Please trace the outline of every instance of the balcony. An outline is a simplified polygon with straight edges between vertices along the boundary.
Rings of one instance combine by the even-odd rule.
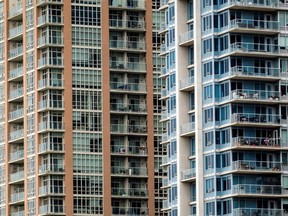
[[[160,6],[159,10],[163,10],[163,9],[168,7],[168,4],[169,0],[160,0]]]
[[[9,115],[9,122],[17,122],[18,119],[18,122],[23,122],[24,113],[24,109],[22,108],[20,109],[18,109],[10,112]]]
[[[10,176],[9,181],[10,185],[12,183],[20,182],[24,181],[24,171],[17,171],[19,172],[11,173]]]
[[[118,93],[122,91],[127,92],[134,92],[141,93],[139,92],[146,93],[146,84],[134,83],[128,83],[114,82],[110,82],[110,89],[113,90],[117,90],[117,94]]]
[[[38,132],[49,131],[64,131],[64,126],[62,122],[58,122],[54,121],[53,122],[43,121],[38,124]]]
[[[65,206],[63,205],[42,205],[40,206],[39,207],[39,215],[66,215],[65,210]]]
[[[37,21],[38,21],[37,23],[37,27],[43,27],[47,25],[63,25],[64,21],[63,16],[59,16],[53,15],[50,16],[46,15],[41,15],[43,16],[39,16]]]
[[[139,21],[130,20],[126,21],[126,29],[128,30],[141,31],[145,31],[146,27],[146,25],[145,21]],[[140,16],[139,18],[141,18]]]
[[[64,81],[61,79],[58,80],[54,79],[42,79],[38,81],[38,88],[36,89],[40,90],[55,89],[55,88],[57,89],[61,88],[62,90],[64,87]]]
[[[41,37],[39,37],[37,42],[38,48],[43,48],[49,46],[62,46],[63,44],[63,38],[61,37],[44,36],[43,36]]]
[[[23,67],[18,67],[9,71],[9,81],[19,81],[23,79]]]
[[[127,177],[128,176],[133,176],[146,177],[148,176],[148,172],[147,168],[137,167],[133,167],[127,168],[123,166],[124,167],[118,166],[112,166],[111,169],[111,173],[112,175],[123,176]]]
[[[21,3],[20,5],[15,6],[9,10],[8,15],[8,19],[11,20],[22,20],[23,10]]]
[[[114,40],[113,40],[110,40],[110,49],[131,50],[138,51],[136,52],[141,52],[141,51],[145,52],[146,48],[146,44],[145,42],[133,41]]]
[[[281,116],[280,115],[272,114],[264,114],[244,113],[233,113],[231,116],[231,124],[236,125],[242,126],[269,127],[277,127],[281,126],[280,123]],[[224,126],[226,122],[225,121],[220,125]]]
[[[163,34],[168,31],[168,26],[166,22],[164,22],[160,24],[159,34]]]
[[[145,113],[147,112],[146,108],[146,104],[138,104],[122,103],[110,103],[110,111],[113,112],[118,112],[122,113],[124,112],[136,114],[134,113]]]
[[[272,35],[278,33],[279,33],[280,29],[279,28],[279,22],[277,21],[253,20],[255,19],[234,19],[236,20],[231,20],[228,25],[219,29],[219,32],[225,32],[230,31],[228,32],[242,33],[259,34]]]
[[[63,4],[63,0],[37,0],[37,6],[44,6],[48,4],[57,4],[62,5]]]
[[[223,74],[222,77],[218,77],[221,78],[228,77],[236,79],[253,80],[268,80],[272,81],[281,79],[280,74],[280,68],[257,67],[249,66],[235,66],[231,68],[230,73],[231,74]]]
[[[117,124],[111,124],[111,133],[130,134],[147,134],[147,128],[146,124],[140,125],[133,125]]]
[[[115,196],[123,198],[137,197],[138,198],[147,198],[148,194],[148,190],[144,188],[128,188],[130,189],[124,188],[113,188],[111,189],[112,193],[111,196]]]
[[[19,87],[21,88],[17,88],[15,89],[10,91],[9,97],[9,101],[21,101],[23,100],[23,96],[24,92],[23,91],[23,87]]]
[[[47,100],[43,100],[39,102],[38,103],[38,111],[56,110],[62,110],[64,109],[64,105],[63,101],[55,101]]]
[[[48,143],[41,143],[40,145],[39,143],[38,150],[38,154],[51,153],[64,153],[64,144],[60,144]]]
[[[12,61],[18,61],[22,60],[23,56],[23,46],[21,45],[19,46],[18,46],[15,48],[9,50],[8,56],[8,60],[10,61],[14,60]]]
[[[65,195],[64,191],[64,187],[63,186],[47,185],[45,186],[43,186],[39,187],[38,194],[39,192],[39,196],[45,196],[54,195],[52,196],[58,195],[56,196],[62,195],[64,196]]]
[[[148,153],[147,148],[148,147],[142,146],[128,146],[124,147],[126,146],[113,145],[115,146],[111,146],[111,154],[117,155],[121,156],[120,155],[126,156],[124,155],[142,156],[147,156]]]
[[[24,196],[25,198],[24,190],[23,188],[23,192],[20,192],[11,194],[10,199],[10,204],[15,203],[24,202]]]
[[[254,196],[269,197],[279,197],[279,195],[287,194],[287,191],[280,186],[272,185],[266,185],[248,184],[239,184],[237,185],[233,185],[232,190],[232,194],[235,195],[245,196],[249,196],[256,197]]]
[[[8,40],[21,40],[21,39],[23,36],[23,25],[20,25],[16,27],[10,29],[8,33],[9,37],[8,35]]]
[[[9,142],[13,142],[18,141],[24,139],[24,130],[22,129],[18,130],[16,130],[9,133]]]
[[[11,216],[25,216],[25,211],[24,210],[20,211],[20,210],[15,212],[11,212],[10,215]]]
[[[112,8],[124,8],[128,9],[132,10],[130,9],[144,10],[146,9],[145,2],[144,0],[130,0],[126,1],[122,0],[112,0],[114,1],[109,1],[109,7]]]
[[[40,58],[38,61],[38,69],[46,69],[48,67],[57,67],[55,68],[61,67],[61,69],[64,65],[63,64],[63,59],[61,58],[51,58],[43,57],[45,58]]]
[[[274,216],[287,216],[287,213],[282,209],[276,209],[254,208],[235,208],[237,209],[233,209],[233,216],[258,216],[256,215],[263,216],[267,216],[265,215]]]
[[[190,46],[194,44],[194,34],[193,30],[189,30],[191,31],[188,31],[179,35],[179,45],[182,46]]]
[[[194,76],[192,77],[188,77],[187,79],[181,80],[180,81],[180,89],[183,91],[189,91],[193,90],[195,86],[194,81],[195,80]]]
[[[196,178],[196,169],[194,168],[190,169],[189,169],[181,171],[182,176],[181,177],[181,181],[190,182],[195,180]]]
[[[118,207],[120,206],[116,207],[112,206],[112,214],[113,216],[116,215],[140,215],[147,216],[148,214],[148,208],[144,207],[130,207],[132,208],[126,207]]]
[[[288,4],[286,3],[281,3],[280,1],[270,0],[240,0],[229,0],[227,4],[228,5],[233,8],[236,9],[256,10],[258,9],[270,11],[277,10],[277,8],[287,8],[288,6]]]
[[[256,57],[272,57],[283,56],[287,56],[288,52],[288,49],[280,47],[279,45],[271,44],[267,44],[242,42],[238,42],[230,45],[229,49],[218,52],[218,57],[223,57],[229,55]]]
[[[44,165],[39,165],[38,173],[41,174],[54,174],[52,173],[59,174],[63,174],[64,172],[64,165],[62,164],[53,165],[43,164]]]
[[[281,139],[279,138],[261,137],[236,137],[232,138],[232,147],[234,147],[242,149],[249,149],[253,148],[262,149],[279,149],[280,151],[281,143]],[[286,147],[285,145],[284,147]]]
[[[195,133],[195,122],[191,122],[181,125],[180,130],[181,136],[193,136]]]
[[[17,151],[10,153],[10,158],[9,163],[17,161],[23,161],[24,159],[24,150],[20,150],[18,151]]]
[[[142,62],[134,62],[116,61],[110,61],[110,70],[121,71],[130,71],[142,73],[146,73],[146,63]]]
[[[245,89],[242,89],[240,90],[233,90],[229,92],[229,95],[220,99],[220,103],[230,102],[232,100],[233,102],[244,103],[253,103],[253,104],[257,103],[268,104],[275,103],[279,103],[281,100],[281,92],[277,91],[254,90]]]

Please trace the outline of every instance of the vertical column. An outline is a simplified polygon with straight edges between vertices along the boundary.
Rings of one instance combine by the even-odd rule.
[[[148,156],[147,166],[148,170],[148,196],[149,198],[148,203],[149,215],[155,215],[154,188],[154,124],[153,101],[153,56],[152,43],[153,45],[152,38],[152,0],[146,0],[146,57],[146,74],[147,96],[147,122],[148,134],[147,138]]]
[[[102,48],[101,52],[102,62],[102,129],[103,135],[102,133],[103,153],[103,197],[104,215],[112,215],[111,200],[111,173],[110,140],[110,82],[110,76],[109,57],[110,59],[109,50],[109,1],[101,1],[101,30],[102,28],[101,36]]]
[[[196,0],[194,3],[194,45],[194,53],[195,59],[194,63],[195,67],[195,75],[194,73],[195,81],[195,128],[196,158],[196,186],[197,190],[196,195],[197,204],[196,205],[196,209],[197,215],[204,215],[204,197],[203,192],[204,194],[203,170],[203,144],[202,146],[203,140],[203,128],[202,105],[202,62],[201,29],[201,1]]]
[[[71,21],[71,1],[64,0],[63,10],[64,24],[63,30],[64,46],[64,90],[64,99],[65,97],[64,104],[65,109],[64,118],[64,122],[65,132],[64,136],[65,150],[65,182],[66,192],[65,201],[66,215],[73,215],[73,138],[72,140],[73,135],[72,114],[72,55],[71,57],[72,51],[72,39],[71,34],[72,36]]]

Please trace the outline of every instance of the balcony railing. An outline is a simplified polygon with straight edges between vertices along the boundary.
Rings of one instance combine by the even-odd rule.
[[[12,100],[17,98],[22,97],[24,92],[23,91],[23,87],[22,87],[15,89],[11,91],[10,92],[9,96],[9,100]]]
[[[23,10],[23,9],[22,5],[17,5],[19,6],[15,6],[10,9],[8,13],[8,18],[10,19],[17,16],[22,14]]]
[[[110,88],[114,90],[116,89],[117,90],[129,91],[146,92],[146,84],[134,83],[128,83],[114,82],[110,82]]]
[[[44,121],[38,124],[38,131],[49,130],[63,130],[64,128],[64,127],[62,122],[57,122],[55,121],[53,122]]]
[[[182,178],[180,179],[185,180],[191,179],[196,177],[196,169],[194,168],[190,169],[184,170],[180,173],[182,173]]]
[[[18,130],[17,130],[9,133],[9,141],[11,141],[24,138],[24,130],[22,129]]]
[[[280,101],[281,99],[281,93],[278,91],[274,91],[256,90],[242,89],[240,90],[234,90],[228,93],[230,93],[231,94],[226,97],[223,97],[221,101],[222,101],[229,98],[230,99],[251,100],[256,100],[263,101],[268,100],[269,102],[274,101]]]
[[[39,187],[39,196],[41,196],[51,194],[58,195],[62,194],[63,196],[64,192],[64,187],[62,186],[47,185],[45,186]]]
[[[271,209],[259,208],[235,208],[237,209],[233,209],[233,216],[252,216],[257,215],[262,216],[266,215],[273,216],[287,216],[287,214],[285,214],[283,209]]]
[[[10,199],[10,203],[19,202],[24,201],[24,196],[25,196],[24,192],[19,192],[17,193],[11,194]]]
[[[23,46],[21,45],[22,46],[17,46],[17,47],[10,50],[9,51],[9,56],[8,54],[9,58],[10,59],[15,58],[19,56],[23,55]]]
[[[22,150],[21,150],[14,152],[10,153],[10,162],[13,161],[20,160],[24,159],[24,151]]]
[[[145,125],[132,125],[116,124],[111,124],[111,132],[116,133],[137,133],[144,134],[142,133],[146,134],[147,132],[147,126]]]
[[[130,1],[122,0],[112,0],[114,1],[109,1],[109,6],[112,7],[117,7],[133,9],[133,8],[138,9],[145,9],[145,0],[128,0]]]
[[[135,197],[147,197],[148,193],[148,190],[144,188],[128,188],[130,189],[126,188],[111,188],[112,193],[112,197],[113,195],[116,196],[127,196],[132,197],[130,196]]]
[[[111,153],[121,154],[126,155],[147,155],[147,147],[143,146],[144,147],[140,146],[127,146],[129,147],[115,145],[113,146],[111,146]]]
[[[110,48],[125,49],[131,49],[135,50],[134,49],[139,51],[141,50],[145,50],[146,48],[146,44],[144,42],[128,41],[114,40],[110,40]]]
[[[25,211],[23,210],[21,211],[12,212],[11,211],[10,216],[25,216]]]
[[[179,35],[179,44],[182,44],[186,42],[191,41],[193,40],[194,34],[193,30],[189,30],[191,31],[188,31]]]
[[[122,103],[111,103],[110,105],[110,109],[111,111],[126,112],[146,112],[146,105],[144,104],[138,104]]]
[[[12,182],[24,180],[24,171],[17,171],[19,172],[11,173],[10,176],[10,182]]]
[[[265,185],[247,184],[241,184],[237,185],[233,185],[232,190],[233,192],[231,193],[236,194],[262,195],[280,195],[287,192],[280,186],[270,185]]]
[[[52,172],[59,173],[63,173],[64,171],[64,165],[62,164],[52,165],[42,164],[44,165],[40,165],[39,168],[39,174],[43,174]]]
[[[40,27],[40,25],[51,24],[63,24],[64,18],[63,20],[63,16],[57,16],[53,15],[49,16],[47,15],[43,15],[38,17],[38,23],[37,23]]]
[[[191,122],[181,125],[180,132],[181,130],[181,134],[190,133],[195,132],[195,122]]]
[[[274,68],[262,67],[244,66],[235,66],[230,69],[232,77],[233,76],[246,76],[250,77],[269,78],[271,77],[280,78],[280,68]]]
[[[48,66],[53,67],[63,67],[63,59],[61,58],[51,58],[43,57],[45,58],[40,58],[38,61],[38,68],[44,67],[46,66],[50,67]]]
[[[48,214],[59,215],[66,215],[65,212],[65,206],[63,205],[43,205],[39,206],[39,214],[44,215]]]
[[[137,167],[132,167],[128,168],[119,166],[112,166],[111,169],[111,174],[118,175],[123,175],[140,176],[147,176],[148,174],[147,168]]]
[[[63,3],[63,0],[37,0],[37,6],[44,4],[53,3]]]
[[[276,172],[282,170],[282,167],[280,162],[259,161],[240,160],[238,161],[233,161],[231,166],[232,170],[249,171],[271,171]]]
[[[64,150],[64,144],[60,144],[62,145],[58,144],[50,143],[51,144],[47,143],[41,143],[40,145],[39,143],[38,152],[38,153],[51,152],[63,152]]]
[[[244,113],[233,113],[231,117],[231,123],[243,123],[262,124],[280,124],[281,115],[269,114],[262,114]]]
[[[146,27],[145,21],[137,21],[131,20],[129,21],[130,20],[126,21],[126,28],[128,29],[141,30],[145,30],[145,26]]]
[[[148,208],[144,207],[121,207],[117,206],[117,207],[112,206],[112,215],[148,215]]]
[[[277,1],[275,0],[241,0],[229,0],[228,5],[234,5],[240,7],[238,6],[249,7],[256,7],[267,8],[284,7],[288,7],[288,4],[286,3],[282,3],[278,0]]]
[[[10,70],[9,73],[9,78],[10,80],[13,79],[23,76],[23,67],[18,67],[18,68]]]
[[[181,88],[186,88],[194,85],[194,79],[195,81],[194,77],[195,76],[191,77],[186,78],[188,79],[180,80],[180,88],[183,89]]]
[[[281,144],[280,139],[281,138],[259,137],[234,137],[232,140],[232,146],[250,147],[267,147],[272,148],[270,147],[275,147],[279,148]]]
[[[47,100],[43,100],[39,102],[38,103],[38,107],[39,111],[41,109],[62,109],[64,108],[64,104],[63,101],[55,101]]]
[[[62,37],[55,37],[43,36],[39,38],[38,39],[38,46],[53,45],[58,45],[56,46],[63,45],[63,41]]]
[[[22,108],[20,109],[18,109],[13,111],[9,113],[9,119],[10,121],[16,119],[23,117],[24,117],[24,109]]]
[[[19,25],[19,26],[13,28],[9,30],[9,39],[10,39],[16,36],[23,34],[23,25]]]
[[[38,89],[45,88],[62,88],[64,85],[64,81],[60,79],[56,80],[57,79],[42,79],[38,81]]]
[[[123,70],[134,71],[132,72],[137,71],[144,71],[142,72],[146,71],[146,64],[141,62],[132,62],[116,61],[110,61],[110,69]]]

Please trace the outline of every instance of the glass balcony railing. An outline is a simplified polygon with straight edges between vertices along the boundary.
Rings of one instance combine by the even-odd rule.
[[[58,87],[60,88],[64,87],[64,81],[61,79],[42,79],[38,81],[38,89],[45,88],[54,88]]]
[[[23,117],[24,117],[24,109],[22,108],[20,109],[18,109],[13,111],[9,113],[9,121]]]
[[[19,67],[14,69],[13,69],[9,71],[9,80],[17,78],[23,76],[23,67]]]
[[[180,89],[187,88],[191,86],[191,87],[194,86],[194,79],[195,81],[194,77],[195,76],[191,77],[186,78],[188,79],[180,80]]]
[[[13,161],[21,160],[24,159],[24,150],[20,150],[15,152],[10,153],[10,162]]]
[[[164,22],[160,24],[160,29],[159,30],[160,32],[163,31],[167,30],[168,26],[166,23],[167,22]]]
[[[194,168],[190,169],[189,169],[181,171],[182,177],[181,175],[181,180],[186,180],[191,179],[196,177],[196,169]]]
[[[60,195],[64,195],[64,188],[63,186],[45,185],[47,186],[43,186],[39,187],[38,194],[39,192],[39,196],[47,195],[49,194]]]
[[[44,215],[48,214],[59,215],[66,215],[65,212],[65,206],[63,205],[43,205],[39,206],[39,214]]]
[[[281,115],[269,114],[263,114],[245,113],[233,113],[231,117],[231,123],[242,123],[263,124],[280,124]]]
[[[23,210],[21,211],[12,212],[11,211],[10,216],[25,216],[25,211]]]
[[[232,189],[232,193],[234,194],[238,194],[245,195],[243,194],[252,195],[277,195],[286,194],[287,192],[281,186],[273,185],[266,185],[248,184],[236,184],[238,185],[233,185]]]
[[[43,164],[44,165],[40,165],[38,170],[39,174],[43,174],[52,172],[57,173],[63,173],[64,171],[64,165],[62,164],[53,165]]]
[[[145,9],[145,0],[127,0],[129,1],[123,0],[112,0],[114,1],[109,1],[109,6],[112,7],[128,8],[131,9],[135,8],[136,9]]]
[[[110,87],[112,91],[112,89],[115,90],[115,89],[118,90],[129,91],[146,92],[146,84],[134,83],[128,83],[114,82],[110,82]]]
[[[110,40],[110,48],[123,49],[125,49],[129,50],[129,49],[141,51],[139,50],[145,50],[146,48],[146,44],[143,42],[132,41]]]
[[[181,126],[180,130],[181,134],[191,133],[195,132],[195,122],[190,122],[182,125]]]
[[[187,43],[188,42],[193,40],[194,34],[193,30],[189,30],[191,31],[188,31],[179,35],[179,44]]]
[[[11,194],[10,199],[10,203],[12,203],[24,201],[25,194],[23,193],[25,192],[19,192],[17,193]]]
[[[11,173],[10,176],[10,182],[20,181],[24,181],[24,171],[17,171],[19,172]]]
[[[57,58],[51,58],[43,57],[45,58],[40,58],[38,61],[38,68],[44,67],[46,66],[50,67],[48,66],[53,67],[63,67],[63,59],[59,57]]]
[[[50,101],[46,100],[41,100],[43,101],[39,101],[38,104],[38,108],[39,110],[46,109],[62,109],[64,108],[64,104],[63,101],[54,101],[48,100]]]
[[[123,175],[140,176],[147,176],[148,174],[147,168],[137,167],[132,167],[128,168],[119,166],[112,166],[111,169],[111,174],[118,175]]]
[[[144,112],[148,111],[146,109],[146,105],[144,104],[139,104],[123,103],[111,103],[110,105],[110,109],[111,111],[124,112]]]
[[[9,35],[9,39],[13,38],[22,34],[23,34],[23,25],[19,25],[19,26],[13,28],[9,30],[9,34],[7,35]]]
[[[54,121],[52,122],[44,121],[38,124],[38,131],[51,130],[64,130],[64,127],[62,122],[58,122]]]
[[[269,78],[273,77],[276,78],[280,78],[280,68],[274,68],[262,67],[244,66],[235,66],[231,68],[230,73],[231,73],[230,76],[253,77],[265,78]]]
[[[147,155],[148,151],[147,153],[147,147],[143,146],[130,146],[128,147],[122,146],[116,145],[118,146],[111,146],[111,153],[127,155]]]
[[[121,19],[109,19],[109,26],[115,28],[123,28],[123,20]]]
[[[41,15],[43,16],[39,16],[38,19],[38,26],[42,25],[51,24],[63,24],[64,18],[63,20],[63,16],[59,16],[53,15],[50,16],[46,15]]]
[[[18,130],[17,130],[9,133],[9,141],[11,141],[24,138],[24,130],[22,129]]]
[[[267,8],[284,7],[288,7],[288,4],[286,3],[282,3],[281,1],[277,0],[228,0],[227,5],[223,5],[226,6],[230,5],[240,7],[240,6],[247,7],[254,7]]]
[[[127,21],[126,22],[126,28],[128,29],[141,30],[145,30],[146,25],[145,21],[139,21],[129,20]]]
[[[51,152],[63,152],[64,150],[64,144],[59,145],[61,144],[45,143],[47,142],[39,144],[38,149],[38,153]]]
[[[138,197],[147,197],[148,193],[148,190],[144,188],[111,188],[112,194],[112,196],[121,196]]]
[[[8,18],[11,19],[14,17],[21,15],[22,15],[23,11],[23,9],[22,5],[17,5],[19,6],[15,6],[10,9],[8,13]]]
[[[110,69],[123,70],[134,71],[132,72],[137,71],[142,72],[146,71],[146,63],[138,62],[132,62],[116,61],[110,61]]]
[[[112,215],[148,215],[148,208],[146,207],[121,207],[117,206],[117,207],[112,206]]]
[[[279,138],[261,137],[236,137],[232,138],[232,146],[243,147],[270,147],[268,148],[274,147],[279,148],[281,145],[281,139]]]
[[[147,132],[147,128],[146,124],[140,125],[133,125],[117,124],[113,124],[109,125],[111,126],[111,132],[114,133],[129,133],[146,134]]]
[[[231,170],[236,171],[234,170],[241,171],[265,171],[274,172],[278,172],[282,170],[282,166],[280,165],[283,163],[278,162],[260,161],[241,160],[237,160],[239,161],[233,161],[230,168]],[[224,169],[226,169],[225,167]]]
[[[9,99],[10,100],[11,100],[21,97],[23,97],[23,92],[24,94],[23,89],[23,87],[15,89],[11,91],[10,90]]]
[[[49,4],[54,3],[63,3],[63,0],[37,0],[37,6],[39,6],[43,4],[48,4],[51,3]]]
[[[38,41],[37,45],[40,46],[55,45],[59,45],[57,46],[63,45],[63,38],[61,37],[55,37],[47,36],[43,36],[38,38]]]
[[[287,216],[287,212],[285,215],[285,211],[282,209],[274,209],[268,208],[270,209],[260,208],[235,208],[237,209],[233,209],[233,216],[258,216],[256,215],[263,216],[267,215],[272,216]]]
[[[23,45],[19,46],[10,50],[9,51],[9,56],[8,54],[9,58],[10,59],[15,58],[20,56],[23,55],[23,46],[21,46]]]

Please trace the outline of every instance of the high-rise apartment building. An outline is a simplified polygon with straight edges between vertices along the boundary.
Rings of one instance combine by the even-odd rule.
[[[166,193],[160,190],[164,170],[160,167],[165,149],[160,143],[163,128],[154,126],[154,116],[159,119],[162,102],[157,100],[162,86],[158,79],[163,57],[158,56],[158,46],[161,36],[156,34],[158,25],[164,17],[157,7],[160,1],[141,0],[0,0],[0,212],[0,216],[74,215],[166,215],[159,210]]]
[[[160,100],[166,101],[167,110],[163,113],[161,121],[167,126],[167,132],[162,139],[162,144],[167,146],[167,160],[163,161],[162,167],[169,171],[162,188],[167,191],[168,199],[163,202],[163,210],[171,216],[184,215],[210,216],[219,215],[239,216],[288,215],[288,141],[287,136],[288,120],[287,116],[288,102],[288,0],[163,0],[159,10],[165,12],[165,22],[161,25],[160,34],[165,35],[165,39],[161,48],[161,56],[166,57],[166,64],[161,71],[161,76],[166,83]]]

